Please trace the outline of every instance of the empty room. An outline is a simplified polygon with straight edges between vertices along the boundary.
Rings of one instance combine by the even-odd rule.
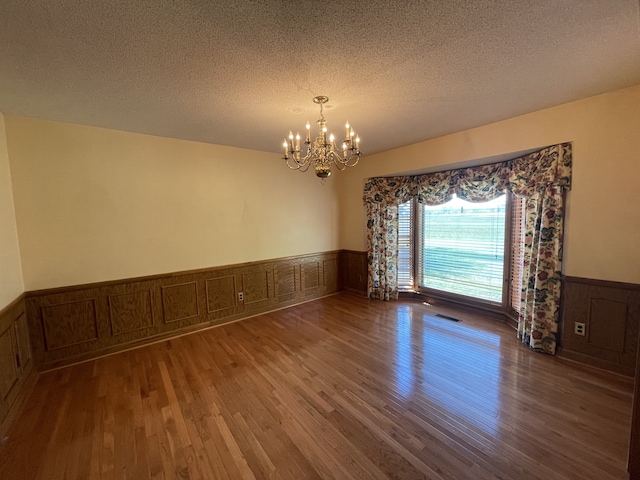
[[[640,248],[640,0],[297,1],[116,0],[94,1],[0,0],[0,479],[555,479],[640,480]]]

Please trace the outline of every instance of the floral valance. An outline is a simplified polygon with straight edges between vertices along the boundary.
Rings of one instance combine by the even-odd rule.
[[[462,199],[473,201],[486,201],[494,198],[508,190],[519,196],[530,196],[551,186],[569,189],[571,178],[571,143],[563,143],[511,160],[488,165],[458,169],[420,175],[369,178],[365,184],[363,200],[366,204],[399,205],[415,197],[422,204],[435,205],[447,202],[455,192]]]

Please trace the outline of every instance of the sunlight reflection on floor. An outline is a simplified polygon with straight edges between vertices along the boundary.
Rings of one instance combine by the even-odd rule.
[[[462,418],[488,433],[497,435],[497,420],[500,410],[500,365],[501,359],[500,336],[455,322],[425,314],[423,306],[405,305],[398,308],[396,346],[395,376],[398,393],[409,402],[415,395],[428,397],[450,412]],[[420,356],[413,355],[414,349],[423,350],[424,360],[420,361]],[[411,338],[421,339],[421,344],[411,344]],[[442,376],[443,369],[449,373],[446,377]],[[458,340],[451,341],[453,336]]]

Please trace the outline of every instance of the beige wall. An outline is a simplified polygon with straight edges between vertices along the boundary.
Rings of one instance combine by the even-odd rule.
[[[12,188],[5,130],[5,117],[0,112],[0,309],[6,306],[24,292],[23,281],[20,258]]]
[[[5,115],[0,133],[0,307],[14,299],[24,289],[29,290],[162,273],[338,249],[365,250],[365,239],[362,188],[366,177],[404,172],[434,170],[472,163],[572,140],[574,149],[573,188],[568,197],[564,274],[615,281],[640,283],[640,249],[636,247],[640,229],[640,85],[364,158],[356,168],[338,174],[323,186],[313,175],[289,172],[275,154]],[[16,219],[21,247],[16,243]]]
[[[278,155],[241,149],[12,116],[6,116],[6,127],[25,288],[29,290],[163,273],[338,249],[338,214],[334,181],[323,185],[314,175],[288,171]]]
[[[640,284],[640,85],[634,87],[551,108],[504,121],[363,158],[357,167],[344,173],[339,184],[339,194],[342,211],[340,222],[340,246],[347,249],[366,250],[362,191],[365,178],[402,172],[427,169],[433,171],[463,164],[482,163],[478,159],[528,150],[567,141],[573,142],[573,187],[569,194],[565,231],[565,256],[564,271],[566,275]]]

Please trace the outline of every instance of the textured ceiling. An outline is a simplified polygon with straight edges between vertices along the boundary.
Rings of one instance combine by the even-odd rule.
[[[433,0],[392,2],[388,0],[315,1],[99,0],[0,0],[0,112],[254,149],[278,152],[284,135],[318,119],[318,110],[311,97],[322,94],[331,98],[325,113],[330,130],[339,133],[348,118],[362,138],[362,148],[366,155],[640,83],[640,0]]]

